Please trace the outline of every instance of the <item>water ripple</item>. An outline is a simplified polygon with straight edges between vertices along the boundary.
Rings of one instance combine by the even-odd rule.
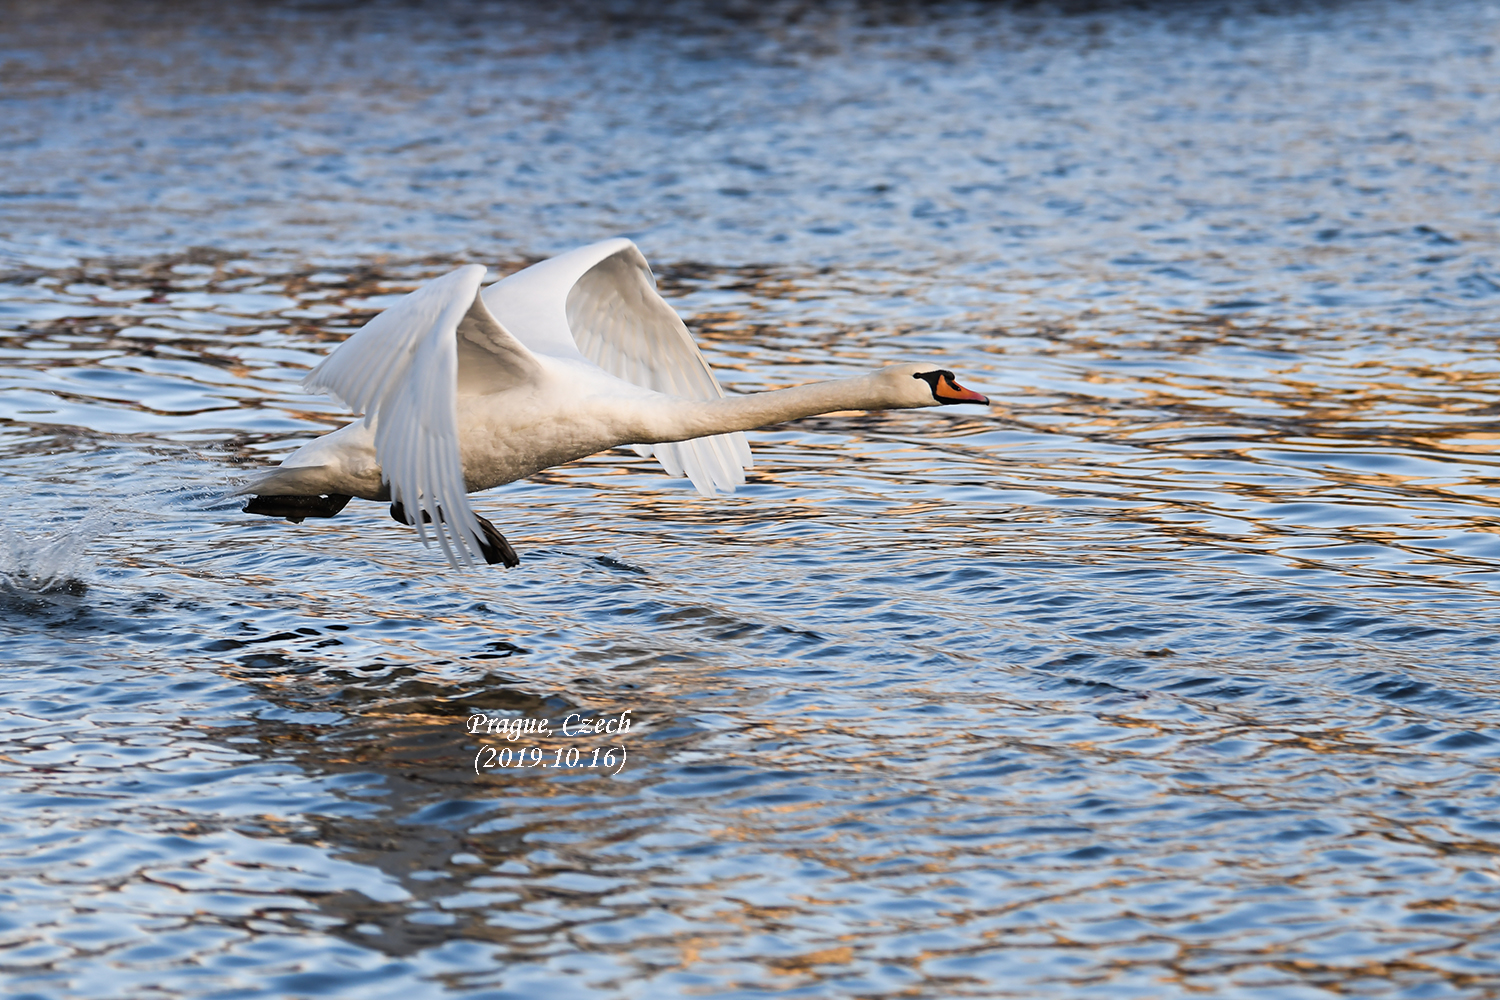
[[[0,131],[0,447],[7,517],[0,531],[0,817],[0,974],[14,997],[546,996],[1463,996],[1494,993],[1500,843],[1496,415],[1495,141],[1490,6],[1381,3],[1279,9],[845,5],[718,12],[685,5],[665,28],[639,13],[452,4],[419,18],[398,7],[76,8],[77,19],[17,8]],[[505,274],[548,251],[622,231],[638,238],[729,392],[776,388],[910,357],[937,358],[998,401],[988,413],[835,413],[752,434],[757,466],[736,496],[707,501],[626,450],[577,462],[479,497],[526,559],[514,572],[455,575],[374,505],[298,526],[240,514],[235,485],[347,418],[333,402],[296,391],[304,371],[400,293],[467,260]],[[470,731],[547,719],[546,735]],[[629,732],[580,731],[630,711]]]

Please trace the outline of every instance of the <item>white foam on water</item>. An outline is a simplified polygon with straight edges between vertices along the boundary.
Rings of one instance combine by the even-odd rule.
[[[107,515],[93,514],[78,521],[38,534],[22,532],[0,524],[0,585],[13,590],[40,593],[74,590],[85,581],[90,562],[89,552],[94,542],[113,527]]]

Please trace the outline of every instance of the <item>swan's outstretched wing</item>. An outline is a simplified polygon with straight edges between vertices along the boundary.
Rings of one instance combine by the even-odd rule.
[[[377,316],[341,345],[303,380],[307,391],[325,391],[373,425],[377,458],[394,502],[402,504],[415,521],[420,539],[428,545],[423,513],[431,517],[432,529],[451,565],[474,564],[484,534],[467,499],[457,426],[458,356],[464,355],[464,389],[497,391],[532,378],[539,366],[535,358],[492,317],[477,293],[486,268],[470,264],[423,286]]]
[[[574,250],[523,270],[486,289],[483,297],[493,313],[520,331],[526,346],[538,353],[562,357],[583,357],[615,376],[648,389],[691,399],[718,399],[724,394],[682,321],[657,292],[647,261],[629,239],[613,239]],[[642,456],[655,456],[671,476],[687,475],[701,493],[731,492],[745,481],[743,470],[753,465],[745,435],[737,432],[692,440],[635,448]]]

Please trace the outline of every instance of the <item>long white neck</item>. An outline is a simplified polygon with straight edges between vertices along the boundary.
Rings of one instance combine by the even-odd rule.
[[[873,373],[853,378],[815,383],[789,388],[704,401],[669,398],[644,412],[646,436],[635,439],[636,443],[648,444],[686,440],[705,436],[753,429],[813,415],[842,410],[883,409],[909,405],[892,399]]]

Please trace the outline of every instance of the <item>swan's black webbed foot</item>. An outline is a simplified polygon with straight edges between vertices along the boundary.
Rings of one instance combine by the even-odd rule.
[[[503,563],[508,569],[520,565],[519,556],[500,531],[488,520],[482,517],[477,517],[486,538],[481,541],[481,550],[488,564]]]
[[[488,565],[503,563],[508,569],[520,565],[519,556],[503,535],[489,520],[475,514],[485,537],[480,540],[480,550]],[[399,503],[393,503],[390,508],[390,516],[399,523],[410,525],[415,523],[407,514],[403,505]],[[430,513],[423,510],[423,523],[432,523],[432,518]]]
[[[350,495],[330,494],[317,496],[274,495],[262,496],[253,496],[243,508],[241,512],[274,517],[283,517],[293,523],[300,523],[307,517],[330,518],[338,514],[352,499]]]
[[[397,502],[390,505],[389,512],[391,517],[399,523],[410,526],[416,523],[408,517],[403,504]],[[423,523],[432,523],[431,514],[424,510],[422,513],[423,517]]]

